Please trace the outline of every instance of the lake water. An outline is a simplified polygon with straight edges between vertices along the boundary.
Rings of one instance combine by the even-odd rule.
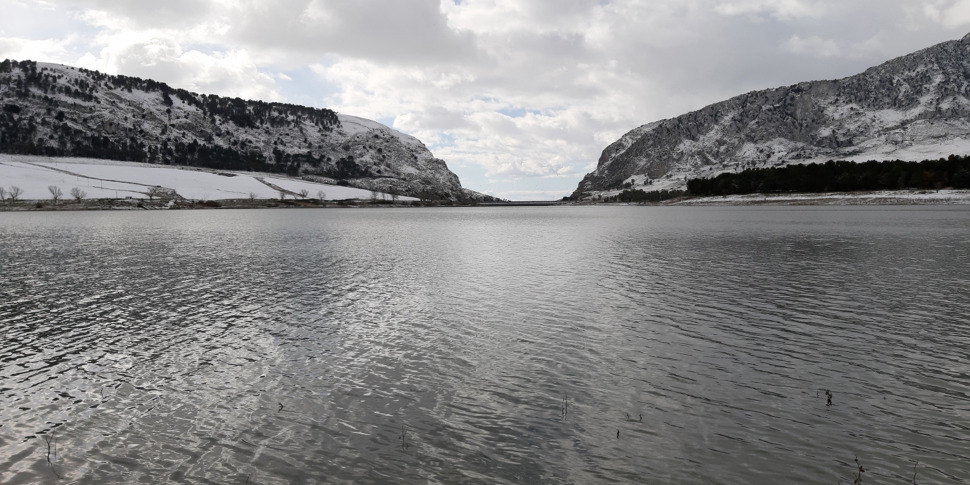
[[[970,211],[965,208],[611,207],[23,213],[0,213],[0,483],[727,483],[851,483],[856,477],[855,457],[866,469],[866,483],[946,483],[970,483]]]

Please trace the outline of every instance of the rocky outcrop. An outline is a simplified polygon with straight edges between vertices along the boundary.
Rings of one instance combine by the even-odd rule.
[[[839,159],[860,161],[869,160],[940,158],[953,153],[965,154],[970,150],[970,35],[963,39],[944,43],[885,63],[854,76],[839,80],[806,82],[786,87],[748,93],[675,118],[652,123],[635,129],[605,149],[595,170],[583,179],[574,193],[574,199],[630,187],[652,190],[684,188],[687,179],[743,170],[747,168]]]

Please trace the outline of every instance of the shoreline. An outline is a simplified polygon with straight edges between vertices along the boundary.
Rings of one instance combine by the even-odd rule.
[[[937,206],[970,205],[970,190],[942,189],[938,190],[908,190],[886,191],[850,192],[767,194],[754,194],[698,197],[666,201],[664,205],[693,206],[755,206],[759,205],[780,206],[857,206],[862,205],[885,206],[912,205]]]
[[[631,203],[582,201],[540,201],[543,203],[503,203],[461,204],[450,201],[378,201],[354,199],[321,201],[316,199],[279,200],[275,199],[163,200],[152,201],[139,198],[111,199],[87,199],[81,202],[63,200],[55,204],[49,199],[20,200],[14,203],[4,201],[0,206],[0,212],[37,212],[119,210],[202,210],[225,209],[313,209],[388,208],[475,207],[558,206],[563,207],[588,206],[759,206],[970,206],[970,190],[910,190],[894,191],[772,194],[758,194],[694,197],[684,197],[658,202]]]
[[[209,200],[151,201],[140,199],[93,199],[80,202],[60,202],[56,205],[48,198],[47,200],[20,200],[13,204],[6,202],[0,205],[0,212],[59,212],[82,211],[148,211],[171,210],[222,210],[245,209],[326,209],[429,207],[448,207],[453,205],[431,202],[377,202],[354,200],[328,201],[323,202],[315,199],[299,200],[267,200],[231,199]]]

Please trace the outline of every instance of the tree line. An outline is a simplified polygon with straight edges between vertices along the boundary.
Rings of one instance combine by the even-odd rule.
[[[641,189],[628,189],[614,196],[604,198],[604,202],[639,203],[654,203],[681,197],[687,194],[683,191],[670,191],[666,190],[654,191],[645,191]]]
[[[909,162],[899,160],[862,162],[834,161],[769,168],[748,169],[735,173],[724,173],[711,178],[696,178],[687,180],[687,191],[645,191],[641,189],[628,189],[614,196],[604,198],[603,202],[642,203],[659,202],[685,196],[707,196],[740,195],[759,193],[815,193],[914,189],[927,190],[937,190],[945,188],[970,189],[970,156],[951,155],[947,158]]]
[[[273,126],[289,126],[307,121],[325,131],[331,131],[340,125],[337,113],[330,109],[306,107],[287,103],[271,102],[193,93],[181,88],[177,89],[158,81],[123,75],[111,75],[82,68],[70,68],[85,76],[65,79],[64,75],[42,67],[38,69],[37,62],[28,60],[18,62],[7,59],[0,62],[0,73],[9,75],[0,77],[0,83],[9,81],[12,92],[19,97],[30,97],[32,88],[42,93],[49,105],[58,103],[51,95],[62,94],[87,102],[97,101],[94,94],[102,89],[158,93],[163,104],[170,107],[174,105],[173,96],[185,104],[196,107],[210,118],[220,117],[226,119],[240,127],[252,128],[265,124]]]
[[[217,117],[241,128],[256,129],[263,127],[302,129],[305,122],[325,133],[340,126],[338,115],[333,110],[193,93],[153,80],[121,75],[110,75],[81,68],[70,68],[77,76],[37,65],[34,61],[14,61],[0,60],[0,93],[5,95],[0,105],[0,152],[29,155],[86,157],[148,163],[197,166],[226,170],[256,171],[294,175],[309,173],[341,179],[371,176],[368,170],[358,165],[352,156],[337,157],[287,149],[282,142],[274,142],[272,152],[266,152],[243,139],[235,139],[230,131],[227,143],[217,143],[211,133],[188,132],[179,134],[171,123],[176,101],[195,108],[215,126]],[[99,103],[103,101],[95,94],[104,90],[156,93],[160,105],[167,108],[168,122],[156,121],[162,128],[158,136],[139,129],[143,121],[119,115],[117,120],[107,122],[109,130],[92,126],[76,126],[92,111],[77,103]]]
[[[694,196],[739,195],[757,193],[774,193],[791,192],[814,193],[913,189],[940,189],[945,188],[970,189],[970,156],[952,155],[946,158],[916,162],[906,162],[901,160],[856,162],[842,161],[829,161],[825,163],[800,164],[771,168],[747,169],[737,173],[724,173],[712,178],[698,178],[687,181],[687,193]]]

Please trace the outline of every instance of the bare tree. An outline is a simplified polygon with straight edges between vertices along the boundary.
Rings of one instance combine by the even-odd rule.
[[[8,191],[8,195],[11,203],[16,203],[17,201],[23,193],[23,191],[20,187],[16,186],[11,186]]]
[[[281,189],[279,191],[280,200],[282,201],[285,200],[286,195],[287,193],[285,190]]]
[[[160,196],[164,193],[164,189],[160,186],[152,186],[147,189],[146,194],[149,198],[152,202],[155,197]]]
[[[305,188],[299,191],[299,193],[302,199],[306,199],[308,197],[309,191]]]
[[[6,190],[4,187],[0,187],[0,203],[5,203],[6,199]]]
[[[73,187],[70,192],[71,197],[75,199],[76,202],[80,203],[86,196],[86,192],[81,189],[77,187]]]
[[[317,197],[320,201],[321,202],[325,202],[326,200],[326,193],[323,191],[321,190],[317,192]]]
[[[52,196],[53,204],[57,205],[58,200],[63,196],[63,190],[58,186],[52,185],[47,187]]]
[[[254,192],[250,192],[249,195],[249,199],[251,203],[254,203],[257,196],[258,195]]]

